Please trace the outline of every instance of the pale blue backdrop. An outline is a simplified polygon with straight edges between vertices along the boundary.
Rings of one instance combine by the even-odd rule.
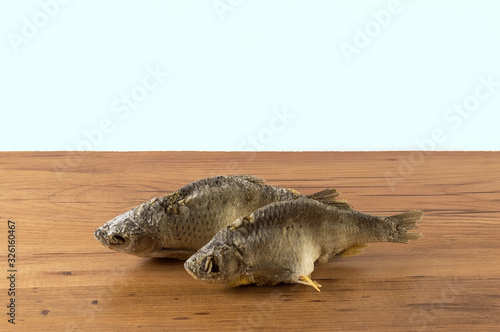
[[[0,25],[2,36],[0,47],[0,150],[499,150],[500,96],[500,1],[464,1],[386,0],[382,1],[272,0],[184,0],[170,1],[25,0],[0,2]]]

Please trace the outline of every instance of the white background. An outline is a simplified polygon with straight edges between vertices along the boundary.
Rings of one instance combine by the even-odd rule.
[[[500,7],[497,1],[409,1],[246,0],[152,1],[42,0],[38,1],[1,1],[0,6],[0,28],[3,32],[0,47],[0,150],[359,150],[498,150],[500,134],[497,127],[500,122]],[[150,72],[159,72],[155,81]]]

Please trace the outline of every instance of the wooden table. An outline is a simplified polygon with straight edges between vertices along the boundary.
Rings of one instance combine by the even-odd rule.
[[[288,330],[429,331],[433,330],[492,331],[500,328],[500,195],[500,153],[383,152],[265,153],[151,152],[116,153],[102,152],[5,152],[0,154],[0,217],[2,233],[0,243],[2,276],[0,280],[2,312],[1,329],[13,327],[8,322],[10,281],[7,263],[8,220],[15,221],[15,328],[20,331],[135,330],[151,331],[182,330]],[[140,258],[107,250],[93,238],[93,231],[109,219],[155,196],[165,195],[192,181],[217,174],[252,174],[266,179],[272,185],[294,188],[306,194],[328,187],[337,187],[357,210],[373,214],[390,215],[413,209],[422,209],[425,213],[421,227],[424,237],[408,245],[389,243],[370,244],[360,256],[333,259],[327,263],[317,265],[312,277],[323,285],[321,293],[302,285],[280,285],[273,287],[246,286],[237,288],[210,284],[195,280],[186,273],[182,261]]]

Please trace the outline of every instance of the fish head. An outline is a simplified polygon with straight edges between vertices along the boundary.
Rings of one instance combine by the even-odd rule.
[[[151,234],[148,233],[146,225],[147,221],[144,213],[140,213],[141,205],[112,219],[97,229],[94,233],[95,238],[102,244],[110,249],[117,251],[142,257],[151,257],[155,251],[160,250],[160,246]]]
[[[230,283],[241,275],[244,268],[244,262],[236,247],[226,241],[221,240],[223,233],[227,230],[223,230],[217,234],[214,238],[186,261],[184,266],[188,273],[196,279],[203,280],[212,283]]]

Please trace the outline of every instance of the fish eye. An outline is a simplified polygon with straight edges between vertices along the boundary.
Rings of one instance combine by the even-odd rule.
[[[115,245],[117,245],[122,244],[126,242],[125,238],[119,235],[115,234],[113,234],[109,239],[109,243]]]
[[[211,256],[207,256],[206,258],[205,256],[201,262],[201,267],[204,272],[209,273],[211,271],[212,265],[212,260]]]
[[[212,263],[212,267],[211,272],[214,273],[218,273],[219,271],[219,267],[215,258]]]
[[[203,271],[207,273],[215,273],[219,272],[219,266],[218,266],[216,258],[213,256],[206,256],[201,262],[201,266]]]

